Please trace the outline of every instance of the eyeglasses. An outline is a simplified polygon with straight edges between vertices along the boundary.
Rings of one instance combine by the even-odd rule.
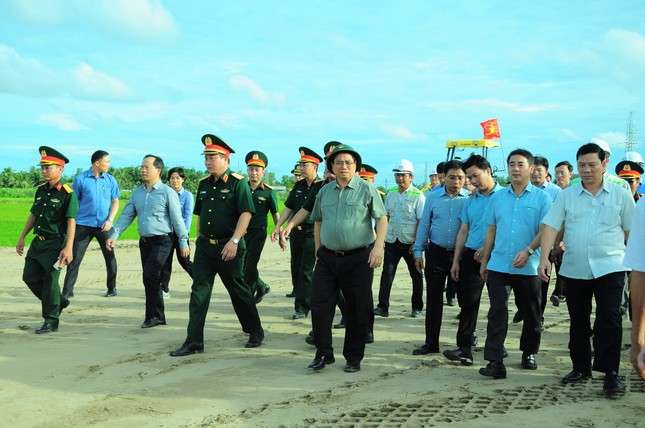
[[[355,162],[350,160],[346,160],[348,161],[334,161],[333,163],[335,166],[342,167],[343,165],[348,166],[355,164]]]

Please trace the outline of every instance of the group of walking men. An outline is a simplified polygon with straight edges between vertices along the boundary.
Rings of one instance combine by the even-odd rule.
[[[331,331],[336,304],[340,306],[346,331],[343,351],[346,372],[359,371],[366,344],[373,340],[374,315],[389,316],[389,295],[398,262],[404,257],[413,283],[411,317],[422,316],[423,273],[427,283],[426,340],[414,355],[438,353],[445,287],[454,287],[460,311],[456,349],[443,351],[445,358],[472,366],[476,324],[483,287],[486,283],[490,302],[484,358],[490,362],[479,373],[495,378],[506,378],[504,342],[508,331],[508,300],[512,290],[524,322],[520,342],[522,369],[536,370],[546,296],[553,259],[566,286],[552,295],[553,303],[566,301],[571,319],[569,350],[574,369],[561,380],[565,384],[589,379],[592,369],[605,373],[604,390],[610,394],[624,393],[625,387],[618,376],[622,330],[621,304],[627,270],[642,267],[642,252],[623,261],[634,209],[634,194],[622,187],[623,181],[606,173],[608,150],[593,142],[582,146],[576,154],[580,183],[559,187],[546,181],[549,162],[522,149],[513,150],[506,160],[511,185],[502,189],[495,181],[487,159],[474,154],[464,162],[453,160],[444,163],[444,182],[425,195],[412,185],[413,165],[404,159],[394,170],[397,186],[382,196],[370,182],[376,173],[351,146],[337,142],[325,144],[324,159],[308,148],[300,147],[299,180],[290,193],[280,216],[274,191],[261,180],[268,161],[263,152],[250,152],[246,158],[249,179],[230,171],[230,155],[235,151],[214,134],[202,136],[207,176],[200,181],[192,213],[198,216],[196,248],[190,272],[193,279],[186,341],[169,355],[183,356],[204,351],[204,327],[215,276],[220,274],[243,330],[250,335],[246,347],[259,347],[265,338],[256,304],[271,289],[258,278],[257,265],[266,237],[267,213],[271,213],[276,226],[271,238],[284,248],[290,239],[292,283],[295,300],[294,320],[311,316],[315,357],[308,368],[318,371],[335,361]],[[25,236],[33,229],[35,236],[26,258],[23,279],[42,302],[44,323],[35,333],[56,332],[61,311],[70,303],[79,266],[90,239],[97,237],[105,258],[108,274],[106,297],[116,296],[116,262],[112,250],[117,238],[137,217],[146,306],[143,329],[166,324],[161,273],[174,247],[183,260],[189,260],[188,226],[182,215],[178,190],[160,182],[165,163],[156,155],[146,155],[140,167],[143,185],[135,189],[115,224],[119,193],[115,179],[108,174],[109,154],[97,151],[92,158],[92,169],[75,177],[73,188],[60,182],[67,158],[56,150],[42,146],[40,167],[46,183],[38,188],[32,210],[16,247],[22,256]],[[383,264],[377,307],[373,307],[372,286],[374,270]],[[62,295],[57,282],[63,265],[69,267]],[[592,330],[590,322],[592,297],[596,297],[596,318]],[[556,166],[556,181],[560,184],[559,166],[572,172],[572,165],[562,162]],[[318,165],[325,162],[325,180],[317,178]],[[633,337],[642,345],[644,326]],[[247,251],[246,240],[262,244]],[[639,365],[637,344],[631,362]],[[624,163],[622,172],[638,169]],[[464,190],[466,179],[475,190]]]

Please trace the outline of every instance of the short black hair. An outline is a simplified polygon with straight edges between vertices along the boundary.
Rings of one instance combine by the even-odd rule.
[[[581,155],[591,154],[596,153],[601,161],[604,161],[606,157],[606,152],[598,145],[594,143],[589,143],[584,145],[579,148],[576,154],[576,159],[577,161]]]
[[[535,156],[534,159],[533,165],[538,166],[544,166],[544,167],[547,171],[549,167],[549,163],[547,158],[540,156]]]
[[[450,170],[456,169],[464,171],[463,163],[461,161],[457,160],[452,160],[447,162],[446,162],[444,166],[444,173],[446,173]]]
[[[163,173],[163,171],[165,167],[163,159],[161,157],[151,154],[147,154],[149,155],[144,156],[144,159],[149,158],[149,157],[154,158],[153,167],[160,169]]]
[[[92,164],[104,158],[104,157],[109,155],[109,153],[105,151],[101,150],[98,150],[94,152],[91,158],[91,162]]]
[[[445,166],[446,162],[441,162],[437,164],[436,169],[437,174],[440,174],[445,173]]]
[[[514,150],[508,155],[507,160],[507,165],[510,161],[511,157],[516,155],[520,156],[525,157],[528,161],[529,166],[533,165],[534,161],[534,157],[532,153],[525,149],[523,149],[519,148],[521,149],[516,149]]]
[[[568,168],[569,172],[573,172],[574,168],[568,161],[562,161],[558,163],[557,163],[555,167],[556,169],[561,166],[567,166],[567,170]]]
[[[183,168],[179,167],[174,167],[170,169],[169,170],[167,174],[167,180],[169,181],[173,173],[177,173],[179,176],[185,180],[186,178]]]
[[[473,166],[485,171],[487,169],[491,168],[490,162],[484,157],[480,155],[474,153],[469,156],[469,158],[463,163],[463,167],[464,171]]]

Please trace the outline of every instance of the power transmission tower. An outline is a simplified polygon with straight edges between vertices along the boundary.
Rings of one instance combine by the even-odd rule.
[[[636,151],[637,142],[636,137],[636,131],[634,123],[634,112],[632,111],[629,116],[629,120],[627,126],[626,134],[625,151],[627,152]]]

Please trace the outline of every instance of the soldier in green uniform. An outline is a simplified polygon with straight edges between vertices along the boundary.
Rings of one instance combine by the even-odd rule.
[[[245,283],[243,275],[243,262],[246,250],[244,236],[252,216],[255,211],[249,186],[243,176],[230,171],[230,154],[235,151],[218,137],[207,133],[201,138],[204,145],[205,165],[210,175],[200,180],[193,214],[198,216],[196,248],[193,266],[193,281],[189,305],[189,320],[186,340],[180,348],[170,352],[170,356],[182,356],[203,352],[204,327],[212,292],[215,275],[219,275],[230,296],[233,307],[244,332],[250,335],[245,347],[252,348],[260,346],[264,338],[264,333],[251,288]]]
[[[247,233],[244,238],[247,250],[244,265],[244,280],[255,294],[256,303],[260,302],[266,294],[270,293],[270,287],[259,277],[258,266],[261,254],[267,238],[267,216],[270,212],[275,225],[279,221],[277,196],[274,189],[263,181],[265,169],[268,164],[268,157],[260,151],[251,151],[246,156],[247,172],[255,211],[249,223]],[[281,248],[284,241],[280,241]]]
[[[307,317],[310,307],[311,289],[313,270],[315,262],[313,224],[312,220],[308,219],[295,228],[290,238],[291,262],[291,274],[297,276],[292,279],[296,295],[294,304],[296,310],[291,319],[301,319]],[[305,147],[300,147],[300,171],[303,178],[294,185],[285,203],[285,207],[272,234],[271,241],[276,241],[280,234],[279,227],[289,219],[303,207],[308,199],[315,197],[324,183],[317,175],[318,166],[323,160],[312,150]]]
[[[26,255],[23,273],[23,280],[37,298],[41,300],[43,323],[35,332],[39,334],[54,332],[58,330],[60,313],[70,304],[69,300],[61,295],[59,283],[60,269],[72,261],[78,201],[70,186],[61,182],[63,170],[69,160],[59,152],[49,147],[42,146],[38,149],[42,157],[39,164],[45,183],[38,187],[30,213],[16,246],[17,254],[23,256],[26,236],[33,228],[35,236]]]

